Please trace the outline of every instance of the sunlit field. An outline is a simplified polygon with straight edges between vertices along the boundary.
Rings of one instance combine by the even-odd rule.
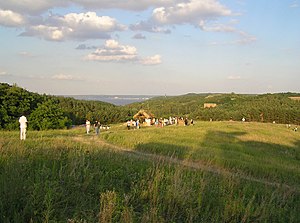
[[[151,127],[127,130],[124,124],[113,125],[110,130],[103,130],[97,138],[92,131],[88,136],[83,127],[69,130],[37,131],[29,131],[26,141],[19,141],[19,132],[0,131],[0,222],[299,222],[300,192],[300,135],[283,125],[254,123],[228,122],[196,122],[194,126],[167,126],[163,128]]]

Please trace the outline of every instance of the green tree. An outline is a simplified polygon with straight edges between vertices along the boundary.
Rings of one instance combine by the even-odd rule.
[[[66,128],[69,124],[70,126],[70,120],[66,117],[63,115],[63,111],[62,110],[54,100],[50,99],[40,104],[38,104],[38,107],[30,114],[29,119],[29,128],[40,130],[55,129],[59,129]]]

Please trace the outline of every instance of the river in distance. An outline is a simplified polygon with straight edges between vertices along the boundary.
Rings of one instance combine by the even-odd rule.
[[[107,102],[116,105],[125,105],[130,104],[136,102],[140,102],[159,96],[157,95],[114,95],[64,95],[64,97],[71,97],[80,100],[89,100]]]

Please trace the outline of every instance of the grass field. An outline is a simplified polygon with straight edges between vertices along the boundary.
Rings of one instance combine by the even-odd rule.
[[[19,141],[19,132],[0,131],[0,222],[208,222],[300,222],[300,133],[287,129],[284,125],[253,123],[227,122],[198,122],[193,126],[168,126],[163,128],[149,127],[128,131],[124,125],[114,125],[110,130],[102,131],[98,138],[94,134],[86,135],[83,127],[70,130],[36,131],[28,132],[26,141]]]

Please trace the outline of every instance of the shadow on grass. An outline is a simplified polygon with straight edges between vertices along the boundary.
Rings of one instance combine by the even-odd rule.
[[[267,181],[290,185],[294,187],[300,188],[300,140],[295,141],[294,146],[288,146],[272,143],[268,143],[256,141],[244,141],[239,138],[241,136],[246,135],[246,132],[237,132],[209,131],[205,136],[203,141],[196,145],[179,146],[175,144],[153,142],[142,144],[138,144],[135,148],[137,151],[172,157],[197,163],[197,162],[217,168],[235,173],[237,174],[255,178],[259,178]]]

